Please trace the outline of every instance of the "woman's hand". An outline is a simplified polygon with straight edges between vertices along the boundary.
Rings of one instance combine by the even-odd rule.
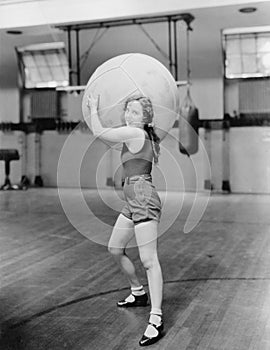
[[[99,102],[99,96],[100,98],[99,94],[98,97],[94,97],[94,95],[90,94],[89,96],[88,94],[87,101],[87,106],[90,110],[91,111],[93,112],[98,110]]]

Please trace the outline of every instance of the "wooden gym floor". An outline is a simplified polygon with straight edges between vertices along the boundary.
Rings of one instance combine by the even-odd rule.
[[[116,301],[128,294],[128,284],[104,246],[91,241],[77,231],[67,219],[60,204],[57,189],[30,189],[26,191],[0,192],[0,254],[1,287],[0,304],[1,350],[37,350],[41,349],[52,350],[72,349],[81,350],[125,350],[140,349],[138,342],[145,328],[150,307],[125,310],[116,308]],[[181,194],[171,193],[168,198],[172,208],[179,206],[180,197],[184,198],[184,204],[180,214],[170,228],[160,238],[159,253],[164,275],[164,314],[166,335],[149,349],[176,350],[194,349],[207,350],[270,350],[270,195],[212,195],[203,218],[192,232],[185,234],[182,229],[193,200],[193,194]],[[89,230],[98,238],[104,221],[108,226],[114,223],[117,213],[107,208],[94,190],[85,190],[84,195],[101,221],[93,222]],[[135,261],[143,284],[147,284],[144,271],[139,262],[136,248],[130,248],[129,253]],[[65,191],[66,197],[72,204],[78,194],[76,188]]]

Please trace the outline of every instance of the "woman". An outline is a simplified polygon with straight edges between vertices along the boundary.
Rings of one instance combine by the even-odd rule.
[[[124,190],[126,203],[114,226],[108,247],[109,251],[115,258],[130,283],[131,291],[130,295],[116,304],[120,307],[127,307],[146,306],[148,299],[146,292],[136,276],[135,267],[127,255],[125,250],[134,233],[138,247],[141,261],[146,271],[151,302],[151,309],[149,323],[139,343],[143,346],[153,344],[161,338],[163,329],[162,312],[161,308],[163,288],[163,279],[157,253],[158,224],[161,214],[161,204],[160,199],[151,180],[151,173],[153,160],[157,163],[159,152],[159,139],[152,126],[153,116],[153,108],[150,99],[144,96],[131,97],[126,101],[124,109],[125,113],[126,126],[115,128],[104,128],[100,122],[98,115],[98,99],[90,95],[87,102],[92,117],[87,122],[95,135],[105,140],[113,142],[123,142],[121,157],[125,177]]]

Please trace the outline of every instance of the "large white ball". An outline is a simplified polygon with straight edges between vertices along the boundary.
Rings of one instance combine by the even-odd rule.
[[[89,110],[87,106],[87,97],[90,93],[96,96],[100,95],[99,106],[99,114],[101,122],[104,127],[117,127],[125,124],[124,115],[124,104],[127,98],[133,95],[142,94],[150,98],[152,102],[154,111],[154,123],[157,133],[161,140],[164,138],[173,125],[177,116],[179,107],[179,95],[176,83],[172,75],[166,67],[153,57],[144,54],[136,53],[130,53],[117,56],[107,61],[98,67],[88,81],[82,102],[82,109],[84,118],[89,117]]]

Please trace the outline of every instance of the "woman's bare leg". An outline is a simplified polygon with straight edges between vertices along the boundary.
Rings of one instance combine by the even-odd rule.
[[[163,290],[163,280],[162,273],[157,253],[157,238],[158,234],[157,227],[158,223],[154,220],[145,222],[135,225],[135,233],[140,256],[143,265],[146,270],[149,288],[151,303],[152,310],[161,310],[162,306]]]
[[[141,285],[137,277],[134,265],[125,252],[125,248],[134,235],[134,226],[133,221],[124,216],[125,215],[120,214],[114,226],[111,237],[109,242],[108,247],[109,252],[113,255],[116,261],[127,278],[130,284],[131,288],[136,288],[141,286]]]
[[[163,282],[162,273],[157,253],[157,242],[158,232],[157,227],[158,223],[154,220],[141,223],[135,226],[135,233],[141,260],[143,265],[146,270],[150,295],[151,301],[151,309],[149,323],[139,343],[144,346],[152,344],[160,339],[162,335],[163,326],[162,317]]]

